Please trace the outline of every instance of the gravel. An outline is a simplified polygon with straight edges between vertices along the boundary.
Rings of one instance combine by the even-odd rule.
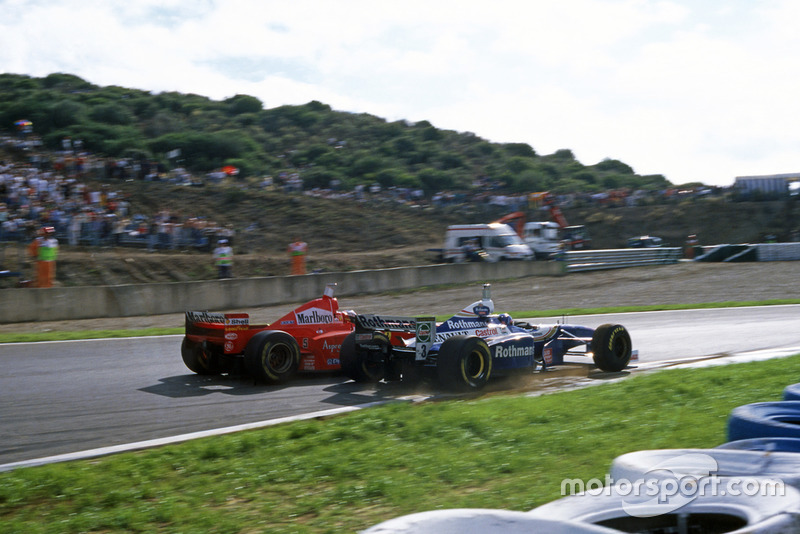
[[[549,310],[614,306],[705,303],[733,301],[755,301],[779,299],[800,299],[800,262],[720,263],[682,262],[670,265],[576,273],[558,277],[532,277],[492,282],[492,297],[497,311]],[[481,298],[481,284],[474,283],[460,287],[395,294],[369,295],[339,298],[340,308],[372,313],[415,315],[438,315],[452,313]],[[66,321],[5,324],[0,326],[0,332],[26,332],[129,329],[152,327],[183,327],[183,313],[158,316],[90,319]],[[294,308],[292,303],[251,309],[224,310],[250,312],[252,322],[272,322]]]

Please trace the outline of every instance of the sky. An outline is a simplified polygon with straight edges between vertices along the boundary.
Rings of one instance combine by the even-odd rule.
[[[0,0],[0,72],[42,77],[55,72],[73,74],[99,86],[115,85],[148,91],[193,93],[219,100],[239,94],[255,95],[268,108],[319,101],[338,111],[370,114],[389,120],[428,121],[437,128],[472,133],[491,142],[528,143],[541,156],[567,148],[586,166],[611,158],[625,162],[639,174],[660,174],[676,185],[692,182],[728,186],[739,176],[799,172],[800,129],[793,121],[800,116],[800,1],[786,0],[261,0]]]

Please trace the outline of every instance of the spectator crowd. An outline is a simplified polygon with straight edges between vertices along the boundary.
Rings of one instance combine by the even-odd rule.
[[[133,213],[128,197],[108,184],[99,185],[88,177],[102,177],[119,180],[134,176],[149,180],[160,179],[166,170],[156,164],[133,163],[123,159],[119,160],[98,158],[79,150],[80,144],[76,143],[49,157],[37,149],[24,165],[0,157],[0,242],[28,242],[35,238],[38,229],[47,226],[53,227],[59,241],[67,245],[110,246],[140,246],[152,251],[160,249],[195,248],[210,250],[219,238],[233,239],[233,230],[200,216],[182,217],[164,210],[151,217]],[[22,140],[12,137],[0,137],[0,147],[8,152],[37,147],[37,140]],[[186,180],[185,173],[169,173],[169,180]]]
[[[13,241],[27,242],[34,238],[36,230],[44,226],[54,226],[58,240],[66,245],[111,246],[141,246],[148,250],[196,248],[210,252],[221,238],[233,242],[234,230],[200,216],[186,216],[163,210],[152,216],[135,214],[128,197],[109,184],[125,180],[163,181],[190,186],[223,181],[227,175],[223,169],[213,170],[200,180],[181,167],[168,170],[163,164],[139,158],[100,158],[84,150],[80,141],[65,139],[61,151],[47,152],[35,137],[0,136],[0,147],[6,152],[22,152],[28,155],[23,165],[0,157],[0,242]],[[502,183],[485,176],[476,178],[472,192],[439,191],[428,197],[420,188],[382,187],[378,184],[361,185],[347,191],[337,180],[327,188],[305,188],[303,182],[303,168],[292,168],[273,177],[264,177],[256,187],[312,196],[365,202],[382,201],[436,209],[469,205],[475,207],[497,208],[509,212],[537,208],[528,194],[509,194]],[[660,191],[641,191],[623,190],[554,196],[560,207],[595,206],[617,207],[659,203],[725,193],[721,188],[698,188],[690,190],[673,188]]]

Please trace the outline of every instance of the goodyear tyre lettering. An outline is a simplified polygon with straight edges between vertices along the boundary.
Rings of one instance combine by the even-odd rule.
[[[623,331],[626,330],[621,326],[617,326],[611,333],[610,337],[609,338],[608,349],[609,351],[613,350],[614,341],[619,334]]]

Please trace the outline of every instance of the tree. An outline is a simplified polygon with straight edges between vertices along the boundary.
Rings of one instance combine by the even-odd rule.
[[[620,174],[633,174],[633,168],[618,160],[612,159],[605,159],[594,166],[599,170],[608,172],[612,172]]]
[[[537,154],[531,146],[525,143],[507,143],[502,146],[508,154],[510,156],[526,157],[531,158],[536,157]]]
[[[81,123],[86,115],[87,107],[73,100],[65,99],[53,105],[51,109],[52,122],[54,127],[59,128]]]
[[[131,124],[135,118],[127,107],[117,104],[109,103],[92,107],[89,116],[92,120],[109,124],[122,125]]]
[[[263,103],[258,98],[248,95],[238,94],[225,100],[225,104],[227,104],[229,112],[233,115],[237,115],[245,113],[257,113],[263,110]]]

